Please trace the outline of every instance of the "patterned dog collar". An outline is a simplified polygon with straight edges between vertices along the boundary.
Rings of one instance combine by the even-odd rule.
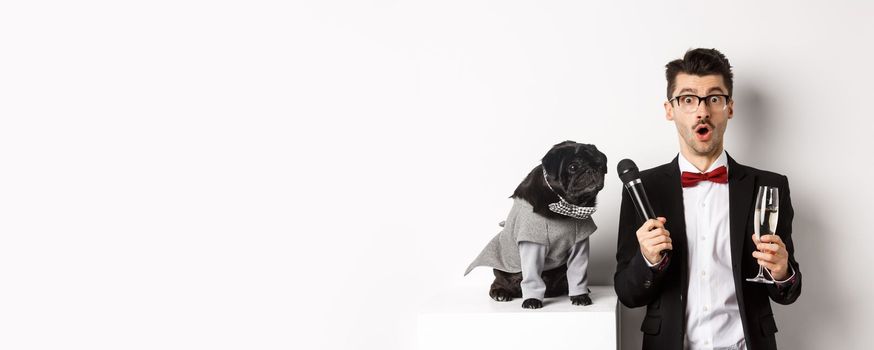
[[[568,202],[550,186],[547,174],[545,168],[543,168],[543,176],[548,188],[561,200],[558,202],[549,204],[549,209],[553,212],[578,219],[587,219],[596,211],[596,207],[584,207],[575,205]]]

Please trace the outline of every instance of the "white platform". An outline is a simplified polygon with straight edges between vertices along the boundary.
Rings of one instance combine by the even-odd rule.
[[[567,296],[545,299],[543,308],[535,310],[521,308],[522,298],[507,302],[496,302],[488,297],[488,285],[480,286],[458,286],[424,302],[420,308],[418,316],[417,344],[419,350],[436,349],[446,350],[475,349],[527,350],[540,349],[560,350],[567,349],[619,349],[618,330],[619,318],[617,298],[612,286],[590,286],[593,304],[588,306],[573,306]]]

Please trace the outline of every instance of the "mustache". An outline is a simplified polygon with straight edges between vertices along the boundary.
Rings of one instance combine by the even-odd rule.
[[[714,128],[713,124],[708,121],[710,120],[702,120],[697,122],[692,126],[693,131],[694,130],[695,130],[701,125],[705,125],[711,128],[712,129]]]

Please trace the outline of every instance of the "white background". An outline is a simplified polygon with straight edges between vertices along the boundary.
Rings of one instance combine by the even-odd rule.
[[[466,0],[425,2],[377,1],[160,1],[6,2],[0,5],[0,348],[7,349],[408,349],[414,345],[416,305],[430,295],[457,283],[481,283],[484,297],[491,277],[486,268],[462,279],[462,271],[497,230],[510,206],[509,194],[552,144],[568,139],[596,144],[610,159],[607,187],[601,192],[590,269],[594,284],[612,284],[620,185],[613,170],[618,159],[631,158],[643,169],[670,161],[679,149],[673,124],[664,120],[664,64],[694,47],[714,47],[726,53],[735,68],[735,118],[729,123],[725,148],[742,163],[788,174],[796,213],[794,239],[805,282],[801,298],[790,307],[775,306],[781,349],[861,349],[869,345],[874,289],[870,278],[872,127],[874,6],[860,1],[774,2],[535,2]],[[625,349],[639,349],[640,310],[622,311]],[[505,335],[540,336],[509,329]]]

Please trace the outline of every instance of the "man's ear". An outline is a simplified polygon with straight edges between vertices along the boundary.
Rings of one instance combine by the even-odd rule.
[[[675,120],[674,119],[673,112],[674,112],[672,103],[670,101],[666,101],[665,103],[664,101],[665,116],[666,120],[671,121]]]
[[[727,110],[727,119],[732,119],[733,115],[733,105],[734,101],[732,98],[730,101],[729,99]]]

